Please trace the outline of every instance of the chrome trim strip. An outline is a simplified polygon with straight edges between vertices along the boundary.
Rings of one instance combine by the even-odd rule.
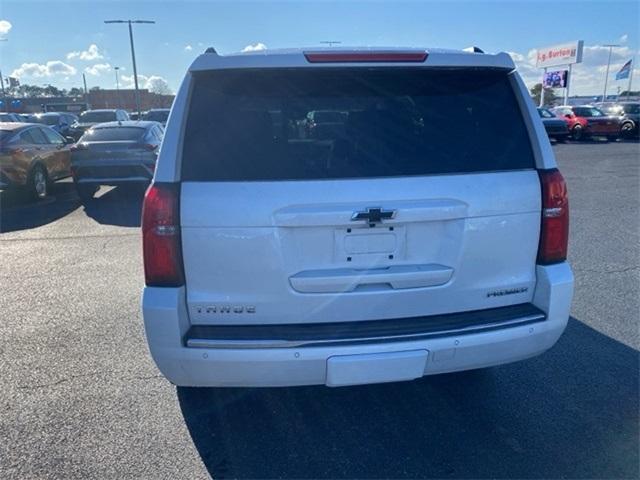
[[[120,182],[149,182],[151,179],[151,177],[139,176],[130,176],[126,177],[86,177],[84,178],[80,177],[76,179],[76,183],[97,183]]]
[[[194,348],[225,349],[250,349],[273,348],[294,348],[314,346],[320,346],[326,344],[339,344],[360,343],[370,341],[376,342],[383,341],[405,341],[438,336],[475,333],[481,333],[486,330],[504,327],[511,327],[543,320],[547,317],[543,314],[534,314],[508,321],[491,323],[455,329],[424,333],[357,338],[304,340],[280,340],[276,339],[268,340],[227,340],[190,338],[186,340],[187,347]]]

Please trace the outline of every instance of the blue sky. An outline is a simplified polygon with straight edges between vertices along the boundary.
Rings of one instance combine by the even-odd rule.
[[[626,89],[626,82],[614,82],[613,76],[618,68],[639,50],[639,2],[594,1],[530,2],[526,1],[492,2],[481,1],[417,2],[284,2],[68,1],[3,0],[0,9],[0,36],[9,40],[0,44],[0,65],[3,75],[19,76],[22,83],[51,84],[61,87],[82,86],[81,73],[86,72],[88,86],[115,87],[114,66],[119,66],[124,86],[132,84],[132,70],[126,25],[105,25],[102,20],[117,18],[139,18],[156,20],[156,25],[139,25],[134,30],[139,72],[143,86],[157,86],[166,84],[175,91],[191,60],[207,46],[213,46],[221,53],[238,51],[249,45],[262,44],[269,48],[319,45],[322,40],[341,40],[343,45],[464,47],[476,44],[488,52],[507,51],[512,53],[527,84],[535,82],[539,74],[530,60],[535,48],[578,39],[585,40],[585,63],[574,70],[573,94],[601,93],[607,52],[600,44],[621,43],[612,56],[611,94],[618,85]]]

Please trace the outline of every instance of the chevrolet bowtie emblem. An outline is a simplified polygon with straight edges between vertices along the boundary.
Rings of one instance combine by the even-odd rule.
[[[356,212],[352,215],[351,220],[354,221],[364,220],[368,223],[370,227],[374,227],[377,223],[381,223],[382,221],[394,218],[396,211],[394,210],[384,210],[378,207],[373,208],[367,208],[366,211],[360,212]]]

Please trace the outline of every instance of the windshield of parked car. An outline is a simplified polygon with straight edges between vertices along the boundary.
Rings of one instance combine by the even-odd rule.
[[[1,114],[0,112],[0,121],[3,122],[14,122],[15,120],[8,114]]]
[[[166,122],[167,119],[169,114],[169,111],[163,111],[160,110],[156,111],[150,111],[143,114],[143,120],[162,122]]]
[[[79,122],[94,123],[99,123],[112,121],[116,120],[116,113],[112,111],[86,111],[81,114],[79,118]]]
[[[594,107],[575,107],[573,110],[575,115],[582,117],[601,117],[606,115],[602,111]]]
[[[196,76],[185,132],[183,159],[183,179],[203,181],[230,180],[304,179],[398,176],[505,170],[531,168],[534,164],[530,141],[506,71],[465,71],[380,68],[376,69],[285,70],[269,69],[261,71],[245,70],[208,72]],[[310,112],[327,112],[332,123],[307,123]]]
[[[101,128],[94,128],[89,130],[81,137],[80,142],[107,141],[129,141],[138,140],[145,134],[145,129],[137,127],[103,127]]]
[[[48,125],[57,125],[58,123],[58,116],[52,115],[36,115],[31,118],[31,122],[38,123]]]
[[[556,118],[556,117],[550,110],[542,108],[540,108],[539,107],[538,112],[541,118]]]

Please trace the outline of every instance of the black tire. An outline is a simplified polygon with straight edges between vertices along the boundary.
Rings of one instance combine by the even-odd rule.
[[[29,174],[28,178],[27,187],[30,197],[35,200],[46,198],[48,196],[50,183],[48,173],[45,167],[40,164],[36,164]]]
[[[578,124],[571,129],[571,136],[574,141],[580,141],[584,140],[584,130],[582,126]]]
[[[631,122],[624,122],[621,126],[621,134],[622,138],[627,139],[632,138],[634,135],[634,124]]]
[[[93,199],[93,196],[97,190],[97,187],[93,185],[76,184],[75,186],[78,195],[82,202],[87,202]]]

